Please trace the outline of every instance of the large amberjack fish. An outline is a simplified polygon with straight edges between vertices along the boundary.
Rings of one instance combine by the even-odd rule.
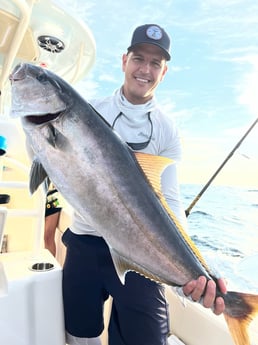
[[[118,274],[122,280],[127,271],[133,270],[151,279],[173,286],[182,286],[189,281],[203,275],[216,281],[197,248],[185,232],[168,206],[161,192],[160,177],[164,168],[173,162],[169,159],[141,153],[134,153],[111,128],[107,122],[66,82],[51,72],[29,64],[23,64],[16,67],[10,77],[12,88],[12,116],[20,116],[27,139],[37,157],[32,166],[30,187],[32,193],[48,177],[72,206],[84,217],[90,218],[92,226],[101,234],[108,244]],[[236,345],[250,345],[247,329],[248,325],[258,311],[258,295],[230,291],[224,296],[217,287],[217,295],[223,297],[226,306],[224,315]]]

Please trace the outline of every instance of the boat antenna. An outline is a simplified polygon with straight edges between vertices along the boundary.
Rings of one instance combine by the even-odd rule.
[[[254,122],[235,146],[222,163],[212,176],[201,190],[188,207],[185,211],[185,214],[187,218],[190,213],[190,212],[195,205],[199,200],[203,194],[204,193],[215,178],[227,162],[233,155],[234,153],[244,140],[257,123],[258,121],[258,117]]]

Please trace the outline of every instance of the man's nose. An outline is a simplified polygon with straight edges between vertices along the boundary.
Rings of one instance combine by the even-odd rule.
[[[148,62],[143,62],[141,65],[141,71],[144,71],[142,72],[148,73],[150,70],[150,63]]]

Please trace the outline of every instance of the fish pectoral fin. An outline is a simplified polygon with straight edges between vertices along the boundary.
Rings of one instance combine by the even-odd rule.
[[[110,248],[110,251],[116,271],[120,280],[123,285],[125,284],[125,276],[127,272],[132,271],[136,272],[148,279],[153,280],[157,282],[161,282],[160,278],[155,275],[154,275],[147,270],[143,267],[137,264],[122,256],[116,251],[112,248]]]
[[[30,176],[30,180],[29,185],[30,193],[32,194],[36,191],[39,186],[48,176],[45,170],[39,160],[36,157],[33,162],[31,167]]]

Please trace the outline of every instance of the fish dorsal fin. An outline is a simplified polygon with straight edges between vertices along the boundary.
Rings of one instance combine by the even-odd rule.
[[[159,197],[162,197],[161,186],[161,176],[166,167],[174,163],[175,162],[171,159],[163,156],[158,156],[150,154],[148,154],[140,152],[136,152],[134,153],[138,162],[147,178],[155,192]]]
[[[44,181],[48,176],[45,170],[39,160],[36,157],[33,162],[31,167],[30,174],[30,181],[29,185],[30,193],[33,194],[37,189]],[[47,187],[48,186],[44,187],[47,188]]]
[[[120,255],[115,249],[111,248],[109,248],[117,274],[120,280],[123,285],[125,284],[125,276],[127,272],[132,271],[136,272],[148,279],[158,282],[160,282],[167,283],[163,281],[162,282],[160,278],[155,275],[154,275],[143,267],[138,264],[134,263],[128,259]]]
[[[135,152],[134,154],[146,177],[160,201],[163,206],[173,221],[188,245],[197,257],[200,262],[207,272],[211,272],[210,271],[206,263],[199,250],[186,232],[181,225],[178,220],[174,213],[169,206],[162,192],[161,183],[161,176],[164,169],[175,162],[171,159],[166,157],[153,155],[140,152]]]

